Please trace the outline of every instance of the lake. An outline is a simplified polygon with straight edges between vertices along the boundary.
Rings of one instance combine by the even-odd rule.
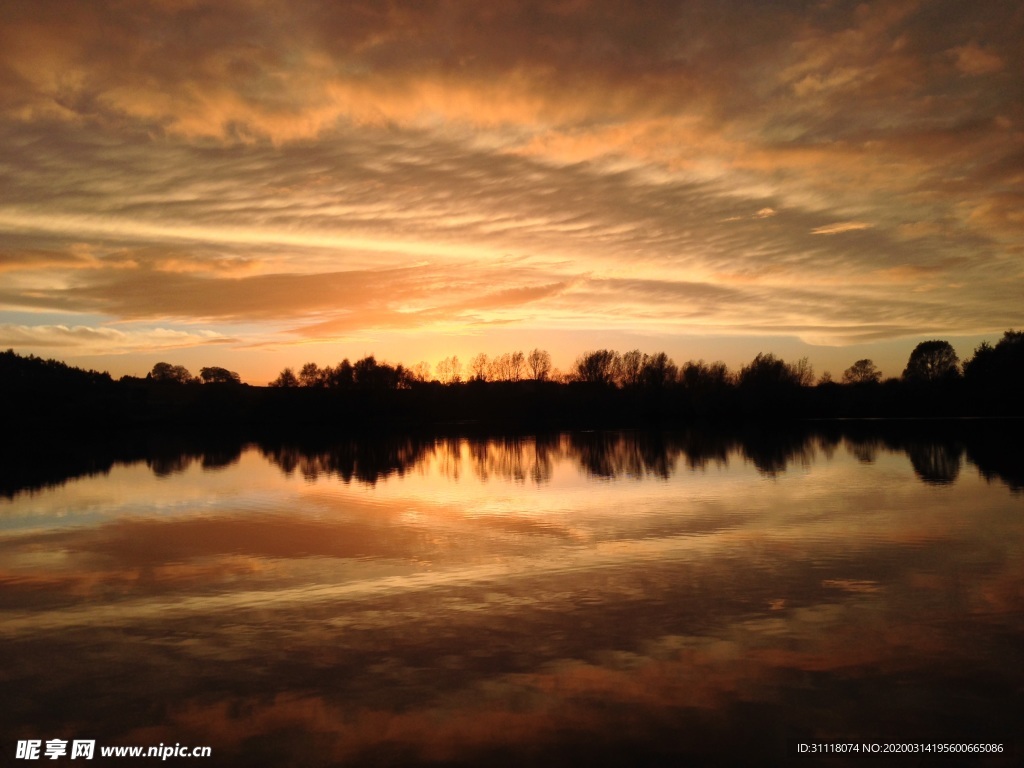
[[[1024,460],[1014,440],[1020,425],[831,424],[795,429],[663,433],[583,432],[548,435],[191,443],[52,449],[52,467],[31,456],[6,460],[0,505],[0,653],[3,660],[3,750],[13,760],[18,741],[91,740],[100,746],[210,746],[210,759],[168,758],[167,764],[302,766],[353,765],[665,765],[786,761],[797,743],[999,743],[1004,754],[974,758],[979,765],[1014,764],[1024,693]]]

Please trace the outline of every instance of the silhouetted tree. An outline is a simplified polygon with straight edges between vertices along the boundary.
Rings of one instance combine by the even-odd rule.
[[[411,370],[406,368],[402,364],[398,364],[393,367],[393,374],[394,388],[399,389],[411,389],[417,380]]]
[[[973,356],[963,363],[963,373],[966,379],[971,382],[991,381],[997,377],[998,362],[994,347],[987,341],[983,341],[975,350]]]
[[[240,384],[241,382],[239,374],[220,367],[203,367],[200,372],[200,377],[204,383]]]
[[[180,365],[174,365],[164,362],[159,362],[153,366],[151,373],[151,378],[155,381],[181,383],[186,383],[192,381],[193,379],[188,369]]]
[[[278,377],[269,383],[269,387],[288,388],[299,387],[299,381],[293,371],[289,366],[281,371]]]
[[[436,367],[438,380],[445,384],[456,383],[461,381],[461,364],[457,356],[451,356],[439,361]]]
[[[533,380],[544,381],[548,379],[551,374],[552,368],[551,355],[546,351],[536,348],[532,350],[527,358],[527,364]]]
[[[41,385],[63,384],[69,386],[83,386],[112,382],[109,372],[100,373],[94,370],[85,370],[70,366],[63,362],[52,359],[43,359],[33,355],[23,356],[19,355],[9,348],[6,352],[0,353],[0,385],[24,386],[30,390]]]
[[[340,390],[347,390],[352,388],[354,384],[354,370],[352,365],[346,357],[338,365],[333,368],[326,368],[322,374],[325,384],[328,388]]]
[[[602,384],[608,386],[613,386],[620,376],[621,358],[617,352],[605,349],[585,353],[578,358],[574,366],[573,377],[576,381],[590,383]]]
[[[425,361],[421,361],[408,369],[410,379],[414,382],[421,383],[429,381],[431,372],[431,367],[429,363]]]
[[[881,379],[881,371],[878,370],[871,359],[862,359],[857,361],[850,367],[844,371],[843,378],[843,383],[848,384],[857,384],[878,383]]]
[[[640,381],[645,388],[652,389],[661,389],[669,386],[676,381],[678,374],[677,366],[663,351],[650,356],[644,354],[640,375]]]
[[[488,363],[487,372],[488,381],[505,381],[509,380],[510,372],[510,355],[507,353],[492,357]]]
[[[973,356],[963,364],[964,377],[973,382],[996,383],[1012,383],[1018,386],[1024,383],[1024,331],[1015,331],[1011,329],[1005,332],[1002,338],[994,347],[987,342],[982,342],[976,349]]]
[[[373,355],[369,355],[357,361],[353,365],[353,376],[354,384],[358,389],[369,390],[384,388],[381,386],[383,377],[379,365]]]
[[[741,388],[766,391],[789,386],[798,386],[802,384],[801,373],[771,353],[759,353],[749,365],[742,368],[739,374],[738,381]]]
[[[525,369],[525,357],[523,352],[518,351],[510,354],[509,359],[509,380],[514,381],[519,381],[523,376]]]
[[[303,365],[298,376],[300,385],[304,387],[325,387],[327,382],[324,370],[321,370],[315,362],[310,362]]]
[[[907,365],[902,375],[904,380],[915,382],[932,382],[956,378],[959,374],[959,361],[954,349],[949,342],[940,340],[931,340],[919,343],[909,357]]]
[[[638,386],[640,383],[641,372],[643,365],[644,357],[638,349],[634,349],[626,352],[621,356],[619,368],[619,382],[623,387],[630,388]]]
[[[518,381],[524,377],[526,370],[526,357],[521,351],[511,353],[504,353],[492,359],[488,365],[488,378],[493,381]]]
[[[972,398],[971,410],[975,413],[1024,415],[1024,399],[1020,394],[1024,389],[1024,332],[1008,330],[994,347],[985,341],[975,350],[974,355],[962,365],[964,378]]]
[[[714,389],[726,389],[732,382],[732,377],[725,363],[719,361],[709,364],[701,360],[696,362],[691,360],[687,362],[679,372],[679,381],[688,391],[706,391]]]
[[[489,365],[488,356],[484,353],[479,353],[470,361],[470,375],[472,380],[479,381],[486,381],[488,377]]]
[[[800,386],[808,387],[813,385],[814,381],[814,370],[806,356],[796,362],[787,366],[791,374],[794,383]]]

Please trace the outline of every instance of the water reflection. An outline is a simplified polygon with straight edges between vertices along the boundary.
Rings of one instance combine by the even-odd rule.
[[[938,425],[887,423],[837,423],[780,429],[698,430],[669,433],[647,432],[582,432],[525,436],[449,437],[413,436],[290,441],[254,440],[260,452],[289,476],[294,472],[309,480],[322,476],[372,485],[392,475],[400,477],[428,461],[440,461],[446,476],[456,479],[466,470],[481,481],[491,478],[543,484],[551,480],[553,462],[570,460],[594,478],[651,477],[667,479],[679,471],[727,465],[730,455],[748,460],[765,475],[774,476],[813,462],[818,455],[828,457],[842,444],[864,463],[873,463],[881,450],[907,454],[918,477],[926,483],[954,483],[965,463],[975,466],[985,478],[1000,480],[1017,492],[1024,488],[1024,449],[1011,425],[979,422],[950,422]],[[160,478],[184,472],[195,464],[208,471],[235,465],[249,441],[228,438],[213,442],[208,439],[149,440],[138,438],[115,443],[37,444],[7,447],[0,476],[0,495],[10,498],[20,491],[51,487],[73,477],[107,473],[115,465],[142,461]],[[461,444],[468,445],[468,463],[462,454]]]
[[[238,461],[242,453],[243,445],[238,443],[228,445],[218,444],[208,445],[200,449],[163,445],[159,451],[146,457],[145,462],[157,477],[165,477],[186,471],[193,463],[197,463],[202,469],[210,471],[231,466]]]
[[[688,470],[727,465],[730,453],[744,457],[768,477],[783,473],[795,466],[809,466],[819,454],[828,458],[841,442],[850,447],[862,462],[872,463],[880,449],[907,454],[920,480],[930,483],[947,483],[955,481],[965,460],[977,465],[984,476],[1001,479],[1016,491],[1022,487],[1022,462],[996,458],[1020,456],[1021,448],[1000,426],[960,425],[950,433],[916,430],[905,425],[874,425],[874,432],[835,425],[825,428],[753,429],[736,433],[702,430],[672,433],[648,432],[577,432],[561,435],[425,438],[410,437],[372,440],[348,440],[327,446],[305,443],[259,447],[264,454],[287,473],[297,471],[310,480],[322,474],[372,484],[393,474],[401,475],[428,460],[441,460],[444,474],[456,480],[463,470],[460,443],[467,443],[471,474],[482,481],[491,478],[541,484],[550,481],[554,462],[570,460],[594,478],[651,477],[667,479],[684,467]]]
[[[362,440],[349,439],[333,443],[326,446],[319,442],[295,444],[284,443],[260,444],[259,448],[262,454],[279,467],[288,475],[297,472],[307,479],[314,479],[320,476],[337,477],[347,483],[354,480],[371,485],[393,474],[401,476],[422,461],[427,452],[434,447],[433,441],[409,437]]]
[[[218,765],[491,765],[778,764],[788,739],[1012,739],[1024,680],[1024,519],[1019,452],[967,430],[938,436],[925,430],[829,425],[799,430],[661,434],[606,432],[488,438],[417,436],[375,441],[182,443],[110,449],[74,482],[46,488],[21,480],[0,507],[0,648],[5,660],[4,749],[27,738],[94,738],[103,744],[210,744]]]
[[[940,484],[954,483],[960,472],[963,451],[962,447],[946,444],[920,443],[908,447],[908,454],[915,471],[924,482]]]

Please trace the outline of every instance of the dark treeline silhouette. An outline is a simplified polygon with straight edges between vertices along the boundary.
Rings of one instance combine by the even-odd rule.
[[[259,433],[315,428],[333,431],[396,431],[452,425],[475,425],[522,429],[601,428],[735,421],[881,417],[1024,416],[1024,332],[1007,331],[995,345],[983,342],[962,365],[950,343],[939,340],[924,341],[912,351],[901,377],[884,380],[871,359],[856,360],[836,382],[828,373],[817,379],[806,358],[790,363],[770,353],[761,353],[735,373],[722,362],[689,361],[679,366],[664,353],[600,349],[581,354],[567,373],[553,371],[550,355],[542,350],[508,353],[492,358],[478,354],[465,369],[455,356],[439,361],[434,378],[425,362],[412,367],[381,362],[372,356],[324,367],[309,362],[296,373],[288,367],[265,388],[242,384],[238,374],[217,366],[204,367],[196,377],[181,365],[158,362],[145,378],[126,376],[114,382],[108,374],[76,369],[59,362],[18,355],[10,350],[0,354],[0,387],[12,426],[47,429],[64,427],[238,429]]]
[[[109,472],[116,464],[145,463],[156,476],[168,476],[194,467],[212,471],[235,463],[250,445],[287,475],[298,474],[310,481],[325,476],[370,485],[393,475],[401,476],[428,461],[435,461],[443,474],[457,480],[463,472],[480,478],[542,484],[551,480],[556,463],[570,461],[592,476],[606,478],[669,478],[676,472],[725,465],[738,458],[751,463],[761,473],[772,477],[812,461],[818,453],[829,457],[842,446],[863,462],[874,462],[882,452],[904,453],[922,483],[952,484],[970,464],[988,479],[1001,481],[1015,491],[1024,491],[1024,442],[997,420],[957,420],[952,422],[867,420],[808,422],[783,425],[721,425],[673,430],[605,430],[518,434],[418,434],[353,438],[270,436],[251,442],[230,435],[216,438],[135,434],[131,439],[84,441],[26,441],[4,458],[0,495],[7,496],[60,484],[69,478]]]

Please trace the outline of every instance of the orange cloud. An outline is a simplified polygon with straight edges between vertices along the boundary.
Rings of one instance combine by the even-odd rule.
[[[1001,71],[1005,65],[1001,57],[994,53],[987,51],[976,43],[972,42],[966,45],[956,47],[950,50],[951,55],[955,58],[956,67],[965,74],[977,76]]]
[[[811,234],[818,234],[831,235],[871,228],[871,224],[865,222],[851,221],[846,222],[841,222],[829,225],[825,225],[811,230]]]
[[[11,348],[63,348],[86,354],[140,351],[152,352],[213,344],[234,344],[239,339],[208,329],[185,330],[164,328],[122,330],[110,327],[51,325],[28,325],[0,324],[0,346]]]
[[[462,324],[555,325],[675,335],[689,328],[784,334],[843,342],[826,329],[861,325],[868,334],[921,328],[1002,330],[1017,306],[990,277],[1016,258],[1023,224],[1017,212],[1024,112],[1013,96],[1022,62],[1019,16],[1003,3],[983,13],[967,5],[937,15],[916,1],[863,6],[654,2],[633,10],[611,0],[553,4],[305,3],[232,1],[214,4],[144,2],[121,14],[104,3],[22,3],[9,10],[0,33],[0,167],[3,288],[0,297],[8,328],[32,327],[26,312],[60,313],[39,323],[38,338],[82,325],[70,314],[100,316],[103,324],[150,321],[190,334],[195,324],[260,322],[244,342],[252,347],[286,339],[382,331],[452,331]],[[934,300],[949,312],[879,289],[878,273],[893,263],[913,266],[961,258],[956,287],[933,285]],[[707,297],[719,281],[766,289],[791,284],[834,294],[836,309],[815,294],[815,315],[768,291],[747,291],[745,313],[723,300],[668,306],[678,283],[708,284]],[[624,297],[585,283],[624,276],[665,283]],[[524,258],[534,270],[504,284],[498,264]],[[380,271],[429,263],[431,276],[419,287],[412,276]],[[564,284],[548,295],[499,295]],[[863,293],[883,300],[864,310]],[[235,328],[208,328],[233,339]]]

